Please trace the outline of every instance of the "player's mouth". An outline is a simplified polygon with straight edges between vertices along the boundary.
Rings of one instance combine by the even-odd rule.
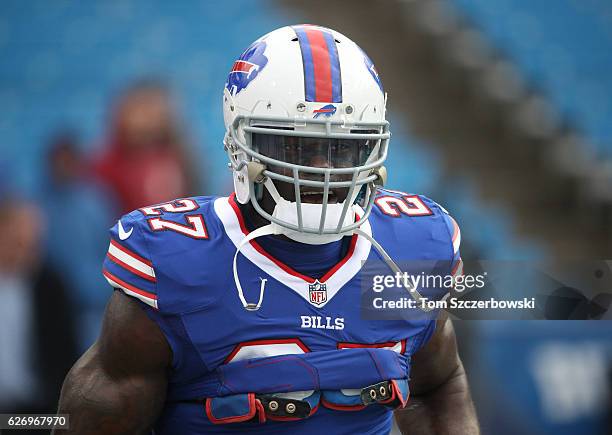
[[[323,204],[323,192],[319,191],[302,191],[300,195],[301,202],[306,203]],[[334,191],[330,190],[328,196],[328,204],[334,204],[338,202],[338,198]]]

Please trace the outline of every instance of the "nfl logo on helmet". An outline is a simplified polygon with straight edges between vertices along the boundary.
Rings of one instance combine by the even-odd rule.
[[[315,282],[309,285],[309,298],[310,302],[316,305],[321,305],[327,301],[327,297],[326,284],[324,283],[320,283],[317,279]]]

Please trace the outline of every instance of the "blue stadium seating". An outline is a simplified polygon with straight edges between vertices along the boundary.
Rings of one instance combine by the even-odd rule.
[[[440,159],[433,151],[432,147],[420,142],[406,131],[398,120],[391,119],[393,137],[386,165],[389,173],[389,187],[430,196],[441,204],[457,219],[462,231],[463,238],[480,258],[504,260],[528,260],[545,258],[547,254],[546,250],[535,242],[517,239],[513,231],[513,222],[509,212],[479,203],[476,189],[470,180],[453,177],[452,185],[441,184]]]
[[[541,0],[535,1],[513,0],[454,0],[466,17],[485,33],[489,38],[503,53],[516,62],[532,85],[547,95],[560,112],[574,127],[583,132],[594,146],[599,157],[612,158],[612,76],[609,72],[612,68],[612,3],[605,0]]]

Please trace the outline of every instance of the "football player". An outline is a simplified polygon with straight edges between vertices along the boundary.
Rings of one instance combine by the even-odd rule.
[[[459,227],[446,211],[429,198],[381,188],[387,175],[383,166],[390,136],[381,81],[370,59],[354,42],[338,32],[318,26],[298,25],[277,29],[254,42],[232,66],[224,91],[225,145],[236,191],[229,197],[193,197],[145,207],[123,216],[111,230],[111,241],[102,272],[115,290],[107,308],[100,337],[67,374],[58,411],[70,414],[70,434],[133,434],[148,433],[176,435],[242,433],[257,434],[389,434],[393,415],[404,434],[478,434],[478,426],[465,375],[458,353],[452,323],[445,317],[419,316],[394,319],[371,319],[361,314],[362,270],[365,260],[382,262],[391,274],[401,271],[399,260],[440,260],[449,264],[449,273],[460,274]]]

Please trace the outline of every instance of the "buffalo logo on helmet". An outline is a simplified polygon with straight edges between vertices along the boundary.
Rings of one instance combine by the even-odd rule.
[[[315,282],[309,285],[309,298],[310,302],[316,305],[321,305],[327,301],[327,289],[325,283],[321,283],[316,279]]]
[[[264,68],[268,62],[268,58],[264,54],[267,44],[263,41],[256,41],[236,60],[228,76],[226,87],[232,95],[236,95],[248,86],[258,75]]]
[[[337,109],[335,108],[337,107],[332,104],[328,104],[320,108],[313,111],[314,116],[312,117],[316,119],[320,117],[321,116],[329,117],[335,114]]]
[[[362,51],[364,58],[364,62],[369,72],[376,82],[379,87],[382,92],[383,88],[381,80],[377,71],[372,61],[366,53]]]

